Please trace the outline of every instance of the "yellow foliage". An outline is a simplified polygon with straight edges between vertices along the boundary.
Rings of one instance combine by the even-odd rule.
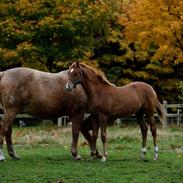
[[[183,64],[183,53],[180,53],[180,54],[176,60],[175,59],[175,64]]]
[[[6,49],[0,48],[0,51],[1,59],[8,60],[15,59],[13,58],[17,57],[17,52],[13,50]]]

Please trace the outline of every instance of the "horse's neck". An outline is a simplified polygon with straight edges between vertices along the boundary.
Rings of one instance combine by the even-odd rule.
[[[107,88],[110,87],[110,86],[103,82],[98,79],[97,76],[87,76],[85,79],[85,83],[84,81],[83,87],[87,95],[90,100],[101,100],[101,94],[105,94],[103,93],[107,92]]]

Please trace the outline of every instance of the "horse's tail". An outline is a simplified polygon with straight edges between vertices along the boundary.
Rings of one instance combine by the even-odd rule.
[[[157,97],[156,104],[156,111],[158,115],[160,121],[163,126],[166,126],[167,125],[166,114],[166,113],[161,103],[160,103],[158,98]]]

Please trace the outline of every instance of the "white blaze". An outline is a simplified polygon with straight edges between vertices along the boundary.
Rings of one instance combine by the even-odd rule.
[[[70,71],[71,74],[74,70],[73,67]]]

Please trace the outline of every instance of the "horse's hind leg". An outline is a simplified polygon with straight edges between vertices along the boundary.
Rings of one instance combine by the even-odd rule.
[[[147,151],[146,146],[147,137],[147,133],[148,129],[146,123],[144,119],[144,113],[142,111],[138,111],[140,112],[136,113],[137,121],[140,126],[142,137],[142,145],[141,156],[140,156],[142,160],[145,158],[145,155]]]
[[[12,127],[11,124],[7,132],[6,133],[5,137],[6,137],[7,148],[9,156],[13,159],[20,159],[18,155],[17,157],[17,153],[16,155],[15,151],[13,147],[12,138]]]
[[[19,159],[19,158],[16,154],[14,150],[11,137],[12,133],[12,129],[11,124],[8,130],[5,135],[6,138],[7,148],[10,158],[11,157],[14,159]],[[3,140],[2,139],[0,146],[0,161],[4,160],[5,158],[2,151],[3,144]]]
[[[149,115],[147,117],[147,121],[150,125],[151,132],[153,137],[154,149],[154,154],[155,152],[154,159],[155,160],[159,159],[158,158],[158,148],[156,140],[157,136],[157,128],[154,118],[154,114]]]
[[[94,120],[93,125],[92,129],[93,127],[92,132],[92,144],[91,153],[91,157],[102,158],[102,156],[99,152],[97,148],[97,142],[99,130],[99,125],[96,120],[95,122]]]
[[[71,151],[73,158],[77,160],[81,160],[81,156],[79,154],[78,156],[77,147],[78,141],[80,129],[81,129],[81,122],[83,118],[84,114],[80,114],[82,115],[76,116],[71,117],[72,125],[72,140]]]
[[[106,160],[108,155],[107,150],[107,118],[106,116],[101,114],[99,117],[99,119],[101,130],[101,138],[103,146],[103,156],[101,161],[105,162]]]
[[[4,135],[5,137],[7,133],[9,129],[9,128],[14,120],[16,115],[16,112],[13,110],[7,109],[9,110],[5,110],[4,113],[3,117],[0,123],[0,160],[4,160],[5,159],[2,152],[2,148],[4,137]]]

